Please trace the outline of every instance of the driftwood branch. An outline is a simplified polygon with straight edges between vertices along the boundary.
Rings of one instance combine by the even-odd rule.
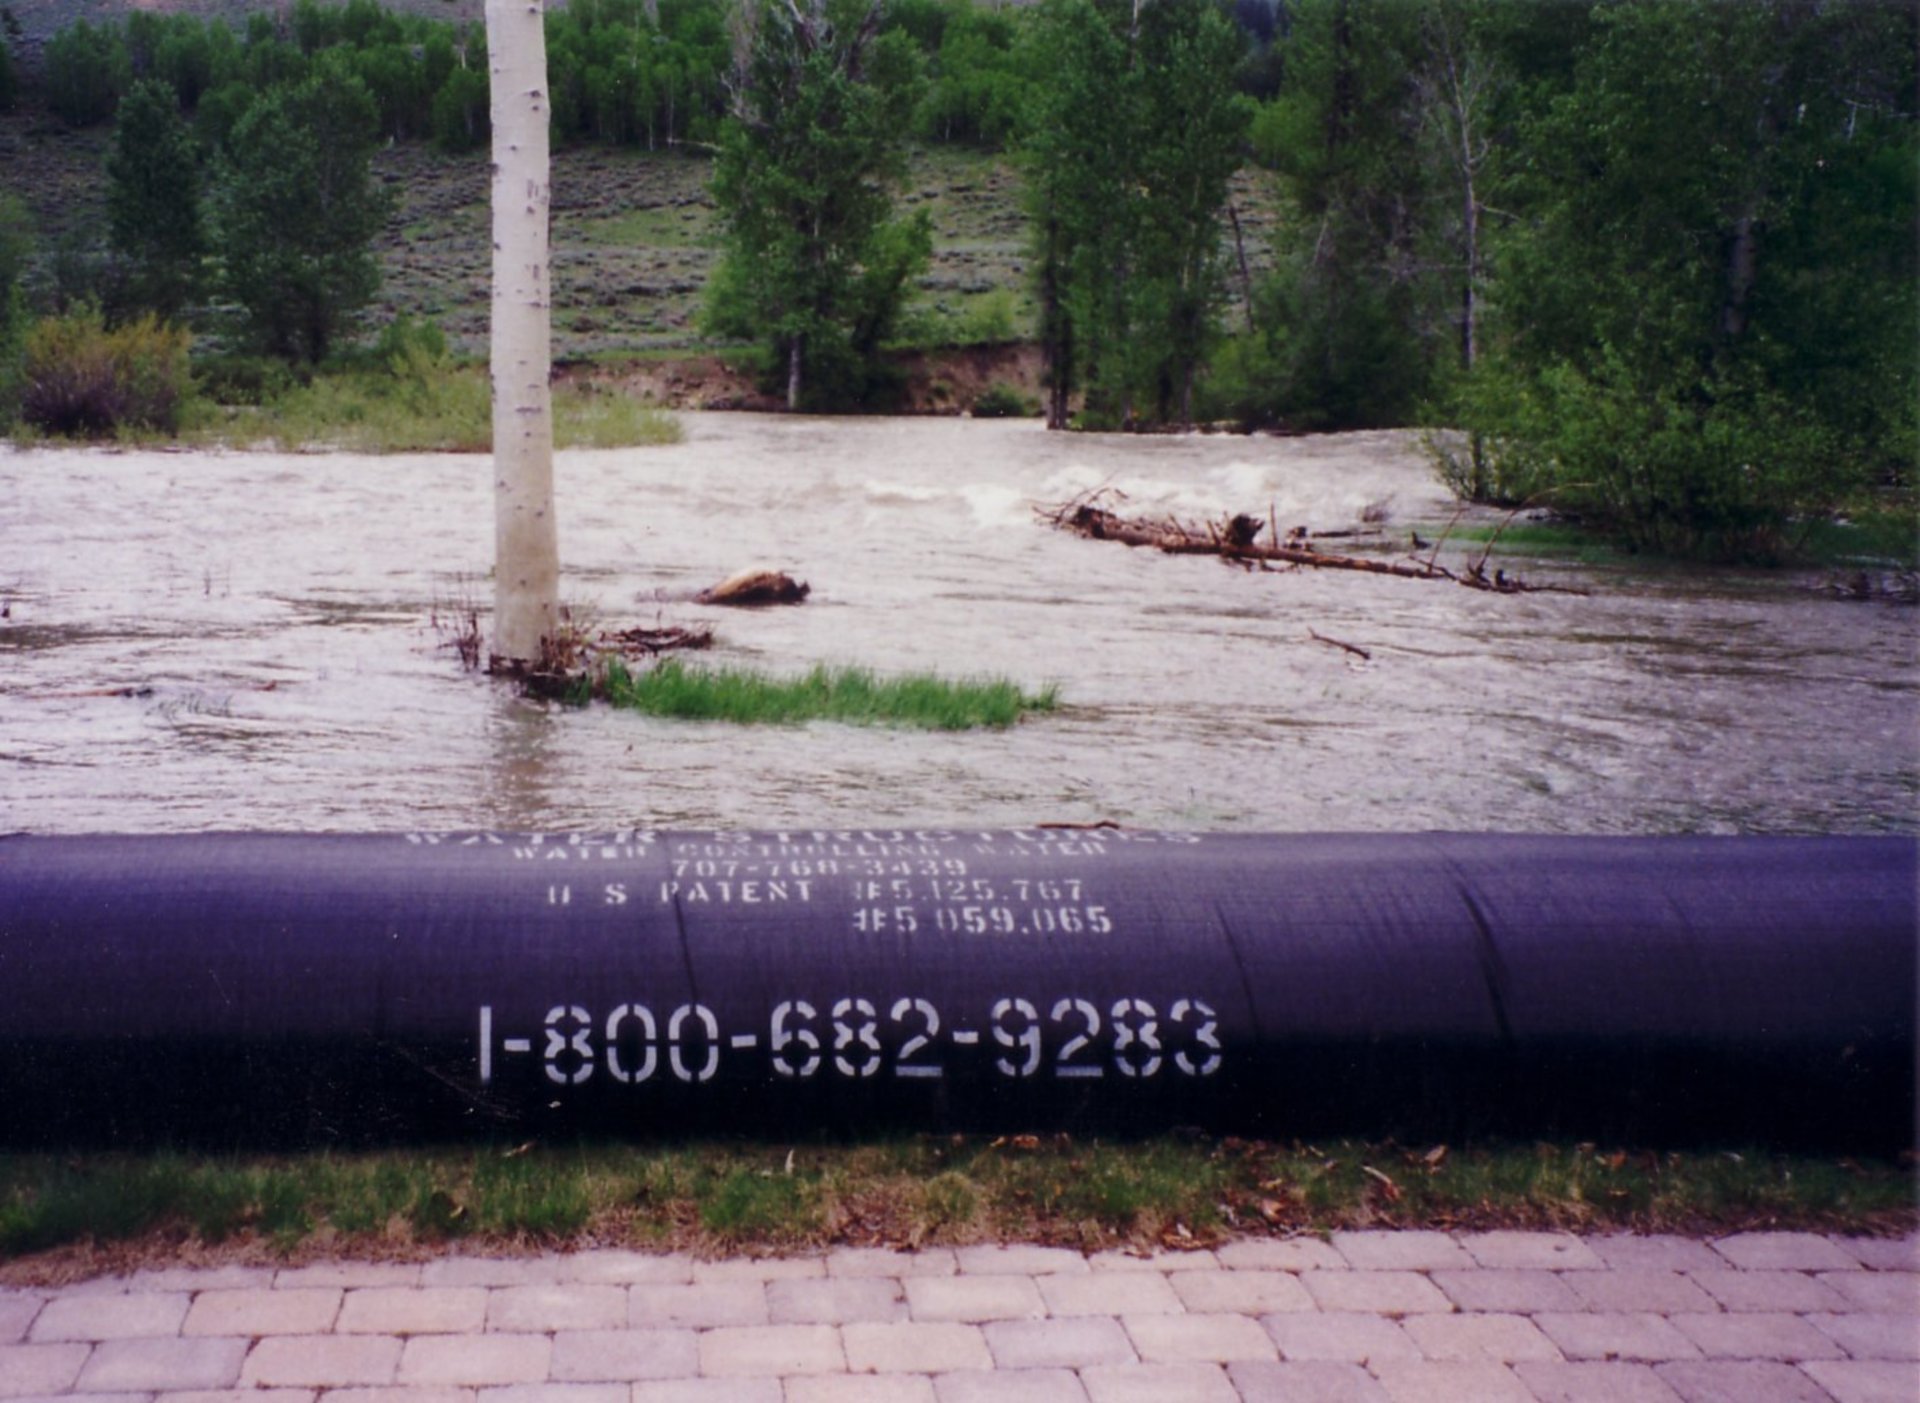
[[[1299,528],[1279,538],[1271,506],[1266,520],[1243,513],[1193,526],[1170,518],[1160,521],[1122,516],[1104,504],[1120,497],[1108,487],[1060,503],[1035,507],[1036,515],[1048,525],[1089,538],[1150,547],[1169,554],[1205,554],[1243,565],[1280,563],[1305,568],[1346,570],[1424,580],[1448,580],[1467,587],[1498,593],[1555,592],[1585,595],[1585,589],[1530,584],[1498,568],[1489,575],[1484,554],[1458,574],[1437,563],[1438,545],[1427,559],[1397,560],[1320,550],[1306,531]],[[1328,536],[1351,536],[1355,532],[1332,532]],[[1264,530],[1268,536],[1266,544],[1258,540]]]
[[[1371,661],[1370,651],[1353,644],[1319,634],[1316,630],[1309,627],[1308,634],[1314,641],[1340,649],[1365,661]]]

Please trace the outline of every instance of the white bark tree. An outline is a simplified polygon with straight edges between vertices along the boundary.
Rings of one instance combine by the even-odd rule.
[[[559,560],[553,494],[549,237],[550,186],[549,103],[541,0],[487,0],[485,8],[489,55],[493,167],[491,199],[493,243],[491,350],[496,529],[493,665],[536,663],[557,628]]]

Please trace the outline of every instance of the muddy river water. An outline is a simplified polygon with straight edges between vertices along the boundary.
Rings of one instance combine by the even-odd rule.
[[[484,458],[0,450],[0,828],[45,831],[538,829],[990,826],[1099,821],[1202,829],[1631,832],[1920,831],[1920,678],[1915,610],[1833,600],[1809,576],[1517,561],[1526,577],[1592,591],[1499,596],[1450,585],[1315,569],[1266,574],[1076,539],[1036,525],[1030,506],[1111,482],[1136,510],[1194,515],[1272,507],[1282,527],[1341,528],[1383,503],[1391,535],[1434,534],[1452,510],[1410,436],[1141,439],[1046,434],[1034,423],[689,415],[678,447],[561,454],[558,474],[566,597],[604,625],[712,622],[721,657],[783,672],[824,660],[1059,684],[1063,708],[1007,731],[945,735],[846,727],[742,728],[530,703],[462,669],[432,620],[490,598],[491,499]],[[670,602],[743,566],[764,562],[812,582],[806,606],[745,613]],[[1313,639],[1313,632],[1366,649],[1368,660]]]

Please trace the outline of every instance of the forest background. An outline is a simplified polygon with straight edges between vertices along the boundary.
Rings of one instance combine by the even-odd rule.
[[[1294,431],[1428,424],[1439,470],[1464,498],[1548,507],[1645,549],[1726,559],[1785,559],[1812,523],[1912,506],[1920,390],[1920,267],[1916,267],[1916,12],[1895,0],[1049,0],[1014,7],[950,0],[576,0],[547,15],[563,345],[601,360],[720,353],[792,410],[885,410],[901,404],[904,357],[944,348],[1032,348],[1039,403],[1010,382],[953,405],[979,413],[1040,411],[1055,428],[1147,430],[1212,422]],[[195,402],[260,401],[329,367],[372,368],[418,387],[483,341],[486,82],[484,33],[454,6],[386,10],[372,0],[233,15],[142,10],[92,21],[24,3],[0,14],[0,93],[7,157],[0,193],[0,414],[47,433],[173,427]],[[652,249],[652,273],[609,287],[619,245]]]

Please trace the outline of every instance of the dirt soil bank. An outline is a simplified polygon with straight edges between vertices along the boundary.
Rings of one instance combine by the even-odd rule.
[[[970,412],[979,396],[995,385],[1011,388],[1038,407],[1042,364],[1039,347],[1029,342],[900,353],[893,358],[903,377],[901,399],[887,408],[890,413],[948,415]],[[699,354],[669,359],[641,361],[620,365],[565,365],[558,370],[558,379],[600,383],[671,409],[784,410],[784,398],[765,392],[752,373],[715,354]]]

